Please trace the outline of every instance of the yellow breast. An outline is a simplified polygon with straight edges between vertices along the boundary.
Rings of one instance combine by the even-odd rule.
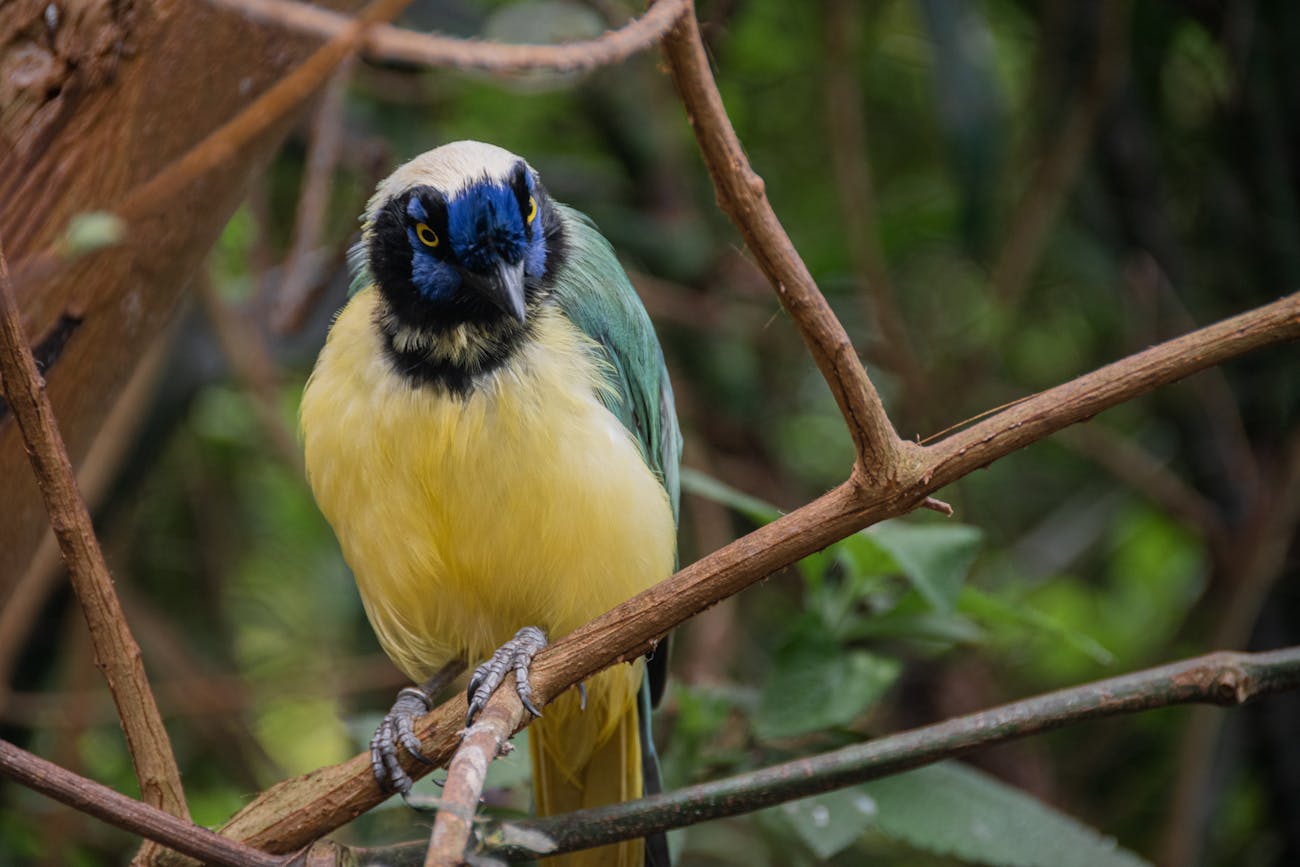
[[[374,321],[378,293],[368,289],[357,295],[339,315],[303,395],[301,417],[310,483],[356,577],[366,611],[384,649],[405,673],[419,682],[453,655],[480,661],[524,625],[541,625],[554,640],[670,574],[674,562],[675,528],[666,492],[645,462],[634,439],[596,396],[603,379],[587,338],[555,309],[545,308],[537,315],[535,338],[466,398],[414,385],[393,371]]]

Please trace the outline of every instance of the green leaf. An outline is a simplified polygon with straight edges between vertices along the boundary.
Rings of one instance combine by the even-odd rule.
[[[882,695],[898,676],[901,667],[898,661],[859,650],[846,650],[836,643],[808,640],[791,644],[777,655],[775,669],[767,681],[754,724],[756,735],[765,739],[788,737],[848,724]]]
[[[960,610],[990,625],[1009,625],[1036,630],[1058,639],[1101,665],[1109,666],[1115,664],[1116,658],[1109,650],[1090,636],[1025,603],[1002,599],[973,587],[967,587],[962,590],[959,602]]]
[[[897,521],[889,521],[868,529],[868,534],[897,561],[904,574],[933,607],[942,612],[953,612],[960,591],[981,543],[982,533],[978,528],[961,524],[914,524]]]
[[[871,799],[876,807],[876,829],[923,851],[955,856],[969,862],[1007,867],[1135,867],[1148,863],[1095,830],[992,777],[960,763],[945,762],[865,784],[854,791]]]
[[[821,860],[829,859],[853,844],[873,823],[877,810],[876,802],[857,786],[786,803],[779,808],[780,814],[795,831],[801,841]]]

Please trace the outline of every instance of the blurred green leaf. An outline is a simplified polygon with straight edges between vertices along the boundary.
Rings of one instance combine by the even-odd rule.
[[[820,859],[827,860],[849,847],[873,824],[877,810],[876,802],[859,788],[853,787],[786,803],[777,809],[782,817],[795,831],[800,840]]]
[[[731,508],[758,524],[767,524],[777,519],[783,514],[780,510],[760,499],[744,493],[722,482],[696,470],[684,466],[680,474],[681,487],[684,492],[700,496]]]
[[[903,840],[920,850],[957,856],[965,861],[1002,867],[1138,867],[1146,862],[1093,829],[986,774],[957,762],[945,762],[869,783],[853,791],[874,801],[876,827],[887,835]]]
[[[982,541],[982,532],[973,526],[958,524],[911,524],[895,520],[883,522],[866,531],[882,548],[890,553],[916,588],[938,611],[950,612],[954,609],[958,596]]]
[[[764,739],[788,737],[848,724],[883,694],[896,679],[901,670],[901,664],[896,660],[859,650],[847,650],[824,635],[804,630],[799,640],[792,640],[777,655],[774,668],[765,685],[754,725],[755,734]]]
[[[1012,601],[998,597],[977,588],[968,586],[963,588],[959,603],[960,610],[996,629],[1010,627],[1025,627],[1059,639],[1100,665],[1108,666],[1116,664],[1116,657],[1092,637],[1081,631],[1065,624],[1022,601]]]

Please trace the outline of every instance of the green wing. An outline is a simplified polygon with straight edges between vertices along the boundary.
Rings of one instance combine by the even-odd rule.
[[[651,469],[659,476],[670,497],[675,521],[678,515],[681,442],[672,391],[660,345],[645,309],[608,243],[587,217],[574,209],[559,205],[569,249],[554,288],[556,302],[569,319],[601,347],[614,373],[613,394],[602,394],[602,400],[636,438]]]

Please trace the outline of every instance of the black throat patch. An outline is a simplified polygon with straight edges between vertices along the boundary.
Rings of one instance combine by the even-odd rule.
[[[393,286],[381,269],[375,275],[380,297],[374,316],[375,327],[379,330],[385,354],[394,371],[416,386],[438,389],[462,398],[470,394],[479,383],[509,362],[523,345],[534,337],[536,319],[550,302],[557,277],[564,269],[569,250],[562,219],[557,209],[547,200],[540,215],[547,243],[547,261],[542,277],[525,283],[525,319],[524,324],[487,305],[436,304],[420,296],[406,285]]]

